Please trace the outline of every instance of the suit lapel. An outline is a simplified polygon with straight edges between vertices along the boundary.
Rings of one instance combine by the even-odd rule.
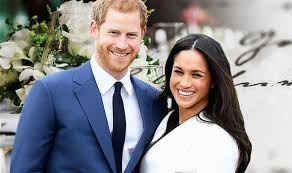
[[[147,92],[149,92],[148,89],[144,83],[133,77],[131,77],[131,79],[136,95],[140,110],[143,123],[143,132],[137,144],[129,162],[126,168],[125,172],[127,173],[131,173],[137,164],[140,159],[142,155],[147,141],[151,136],[151,122],[153,122],[152,117],[152,104]]]
[[[91,67],[89,61],[83,65],[79,67],[80,69],[75,75],[73,80],[76,84],[75,89],[75,93],[78,100],[87,117],[92,129],[93,129],[95,135],[98,140],[106,158],[112,169],[115,173],[115,161],[112,146],[111,137],[106,117],[102,100],[101,95],[98,89],[92,73]]]

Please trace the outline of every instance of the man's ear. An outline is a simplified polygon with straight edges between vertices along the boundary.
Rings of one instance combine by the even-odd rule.
[[[147,26],[145,26],[142,30],[142,39],[143,39],[145,35],[147,30]]]
[[[98,35],[98,29],[99,29],[97,24],[95,20],[91,20],[90,24],[90,28],[91,34],[94,39],[97,39]]]

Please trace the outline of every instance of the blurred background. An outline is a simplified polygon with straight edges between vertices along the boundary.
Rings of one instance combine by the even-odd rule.
[[[292,97],[292,0],[198,0],[148,0],[146,4],[151,9],[155,10],[149,18],[147,35],[152,39],[149,49],[155,57],[159,58],[162,67],[171,48],[177,39],[189,33],[203,33],[215,38],[222,44],[230,63],[242,111],[244,115],[247,131],[253,145],[253,149],[251,162],[246,172],[251,173],[292,173],[292,134],[292,111],[291,107]],[[47,3],[54,10],[66,1],[54,0],[1,0],[0,13],[0,43],[9,39],[11,33],[18,24],[25,24],[33,15],[37,15],[40,20],[48,20]]]

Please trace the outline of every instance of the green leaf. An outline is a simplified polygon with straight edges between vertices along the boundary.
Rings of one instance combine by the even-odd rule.
[[[44,21],[40,23],[39,28],[40,26],[40,31],[43,32],[47,32],[48,30],[48,26],[46,22]]]
[[[18,96],[15,91],[16,90],[20,88],[20,87],[19,83],[14,83],[4,87],[0,87],[0,101],[1,103],[4,99],[8,99],[12,101],[14,105],[19,106],[21,102],[20,98]]]
[[[159,65],[160,63],[159,64],[159,59],[158,59],[153,63],[149,65]]]
[[[146,60],[147,62],[151,62],[153,59],[151,56],[147,55]]]
[[[147,71],[147,75],[151,74],[151,70],[149,68]]]
[[[53,13],[50,6],[48,5],[46,5],[47,10],[50,16],[50,19]]]
[[[151,43],[151,38],[147,36],[144,36],[143,40],[145,45],[150,45]]]
[[[13,26],[13,23],[11,18],[6,18],[5,23],[10,26]]]
[[[62,30],[66,31],[64,32],[69,32],[69,30],[67,26],[68,25],[62,24],[61,29],[62,27]]]
[[[38,23],[37,19],[38,21],[38,16],[37,15],[33,15],[35,16],[31,16],[33,17],[31,18],[34,23]]]
[[[88,59],[87,57],[79,56],[80,55],[73,56],[71,55],[67,52],[64,53],[60,55],[62,56],[57,60],[57,63],[67,63],[69,66],[74,67],[80,66],[81,64],[89,60]]]
[[[17,25],[17,30],[20,30],[24,27],[22,25]]]

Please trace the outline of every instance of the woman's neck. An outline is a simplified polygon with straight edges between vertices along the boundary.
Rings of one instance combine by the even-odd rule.
[[[208,102],[204,103],[197,106],[189,108],[185,108],[179,107],[179,124],[181,124],[188,120],[189,119],[197,115],[207,106]]]

